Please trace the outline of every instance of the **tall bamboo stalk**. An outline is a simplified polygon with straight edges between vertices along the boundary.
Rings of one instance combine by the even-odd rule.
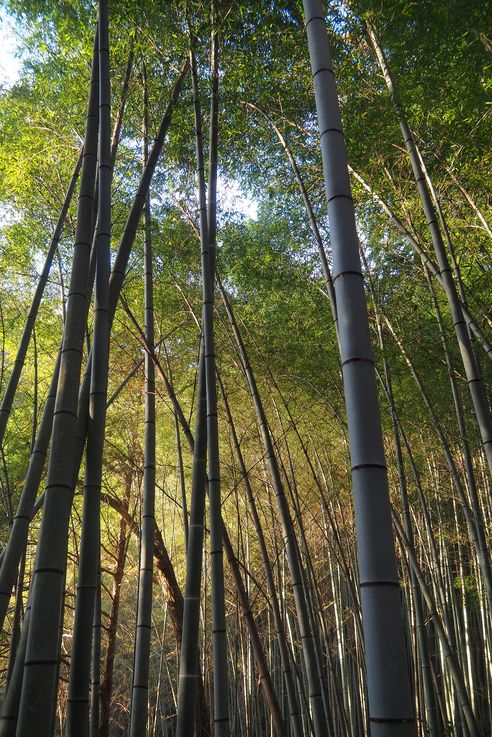
[[[333,277],[337,302],[342,365],[349,433],[358,545],[362,616],[364,633],[371,732],[374,737],[391,734],[414,736],[416,729],[400,599],[399,584],[393,538],[386,466],[364,288],[359,256],[353,203],[350,188],[344,139],[324,17],[323,3],[319,0],[304,0],[304,10],[317,108],[329,219],[333,251]]]
[[[212,631],[214,699],[214,711],[213,720],[215,737],[229,737],[230,732],[225,597],[223,561],[220,474],[214,324],[214,299],[217,217],[218,116],[219,94],[219,71],[215,0],[211,1],[211,92],[207,208],[205,213],[205,185],[203,143],[197,72],[192,54],[191,63],[194,99],[197,158],[199,183],[201,254],[203,291],[203,302],[202,313],[207,406],[207,456],[210,530],[210,562],[212,593]]]

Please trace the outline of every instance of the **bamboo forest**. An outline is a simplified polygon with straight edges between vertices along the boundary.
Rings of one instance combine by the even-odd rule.
[[[492,730],[492,421],[489,390],[492,379],[492,3],[479,0],[0,0],[0,737],[490,737]]]

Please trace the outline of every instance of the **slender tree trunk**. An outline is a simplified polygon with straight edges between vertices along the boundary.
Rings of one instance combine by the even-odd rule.
[[[147,734],[148,716],[148,695],[151,636],[153,584],[153,563],[152,544],[154,537],[155,517],[156,446],[155,369],[150,352],[145,353],[145,426],[143,495],[139,557],[139,580],[133,678],[129,735],[133,737]],[[154,342],[153,275],[150,197],[148,194],[144,209],[144,325],[146,342],[153,354],[155,349]],[[143,71],[144,111],[143,140],[144,168],[148,159],[148,92],[145,65]]]

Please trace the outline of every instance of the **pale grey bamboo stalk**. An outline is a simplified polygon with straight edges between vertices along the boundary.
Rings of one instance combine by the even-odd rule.
[[[96,173],[98,122],[98,65],[96,52],[94,55],[82,170],[72,272],[62,344],[60,371],[54,415],[51,448],[43,513],[36,554],[31,607],[31,618],[27,643],[17,734],[50,737],[53,733],[56,708],[58,671],[69,520],[72,498],[73,459],[75,447],[75,430],[82,355],[88,309],[87,285],[88,281],[94,205],[94,186]]]
[[[430,737],[436,737],[440,734],[442,725],[439,720],[435,695],[433,689],[429,649],[421,595],[414,569],[410,567],[410,577],[414,609],[415,627],[415,634],[420,661],[424,707],[428,730]],[[415,551],[414,537],[409,504],[407,480],[406,476],[392,384],[390,368],[386,356],[382,330],[374,291],[371,287],[372,297],[376,314],[376,322],[379,344],[383,357],[383,362],[385,389],[389,400],[395,449],[404,527],[409,544]]]
[[[354,491],[362,610],[371,732],[374,737],[393,735],[413,737],[416,733],[414,706],[412,701],[391,517],[387,476],[373,358],[359,254],[353,202],[350,188],[344,139],[324,17],[324,9],[321,0],[303,0],[319,124],[327,203],[333,252],[333,278],[336,295]]]

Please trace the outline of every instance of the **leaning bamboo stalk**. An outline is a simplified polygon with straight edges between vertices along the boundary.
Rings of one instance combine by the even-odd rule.
[[[318,0],[303,0],[319,124],[327,203],[333,249],[333,278],[336,292],[343,375],[348,421],[358,545],[362,616],[365,640],[365,651],[371,732],[374,737],[388,734],[389,725],[401,735],[414,736],[416,732],[414,709],[412,701],[392,527],[387,474],[374,367],[355,222],[354,207],[350,188],[344,139],[324,17],[323,3]]]
[[[18,506],[14,516],[8,540],[1,563],[0,572],[0,633],[2,631],[20,561],[25,550],[27,543],[29,526],[33,516],[35,500],[39,486],[49,446],[59,373],[60,355],[59,354],[46,400],[41,421],[34,446],[31,455],[27,472]]]
[[[281,613],[273,576],[272,568],[268,553],[264,534],[260,520],[250,480],[237,434],[230,407],[223,383],[218,374],[218,381],[228,420],[243,485],[246,492],[261,553],[274,621],[275,631],[278,643],[283,673],[287,694],[289,713],[289,719],[294,737],[301,737],[302,731],[299,705],[292,675],[291,661],[286,640],[285,629]]]
[[[151,180],[170,125],[174,108],[182,88],[188,64],[185,60],[172,90],[171,96],[152,147],[147,164],[141,176],[136,196],[130,211],[120,243],[110,281],[109,308],[109,321],[111,326],[114,317],[125,274],[130,253],[136,236],[138,224]],[[72,493],[80,468],[86,436],[91,376],[91,368],[92,358],[89,357],[86,370],[79,393],[77,411],[77,420],[74,433],[75,437],[75,451],[72,472]],[[36,506],[40,508],[44,502],[44,493]],[[50,426],[47,431],[49,436],[45,440],[46,448],[49,443]],[[36,487],[40,484],[38,479]]]
[[[462,709],[464,714],[471,737],[481,737],[481,732],[477,724],[461,669],[457,661],[456,656],[449,644],[442,622],[436,609],[433,597],[424,579],[413,548],[409,542],[401,525],[395,514],[392,520],[399,539],[405,550],[410,565],[414,571],[419,583],[420,588],[427,605],[438,636],[445,655],[446,662]]]
[[[309,195],[298,165],[292,152],[290,147],[280,129],[266,112],[252,103],[248,102],[243,104],[260,113],[272,128],[276,134],[282,148],[291,166],[300,191],[305,206],[313,236],[317,245],[322,267],[323,274],[336,331],[338,335],[338,322],[336,304],[336,298],[329,266],[323,242],[321,235]]]
[[[303,584],[302,564],[290,510],[287,501],[273,445],[270,429],[245,346],[232,310],[231,302],[217,274],[217,281],[236,343],[239,356],[256,412],[276,498],[288,559],[302,643],[302,647],[315,733],[317,737],[326,734],[329,722],[325,713],[315,650],[315,646]]]
[[[467,526],[469,536],[477,557],[485,581],[491,569],[487,551],[483,549],[480,538],[477,532],[477,522],[470,506],[460,474],[452,454],[450,447],[435,409],[416,369],[414,364],[403,345],[387,315],[382,312],[382,317],[397,345],[415,381],[431,417],[437,436],[442,447],[453,483],[457,493]]]
[[[364,178],[361,174],[348,164],[348,168],[350,173],[362,186],[370,195],[388,217],[400,234],[404,237],[415,252],[423,261],[442,288],[445,289],[445,284],[441,273],[438,267],[426,253],[416,236],[408,230],[408,229],[386,201],[382,198]],[[489,359],[492,360],[492,344],[483,331],[470,312],[466,304],[459,300],[462,313],[468,328],[474,335],[482,347]],[[312,136],[305,128],[289,121],[288,122],[296,127],[305,135]]]
[[[445,170],[455,185],[464,196],[473,212],[474,212],[482,224],[483,229],[492,240],[492,229],[479,207],[468,191],[457,177],[448,166],[444,165]]]
[[[136,237],[138,225],[147,196],[150,185],[161,151],[171,123],[174,108],[181,92],[188,67],[188,60],[184,61],[172,90],[171,95],[149,155],[147,163],[142,173],[134,200],[126,222],[109,280],[109,325],[111,329],[126,273],[129,258]],[[76,449],[73,466],[75,479],[77,477],[81,463],[87,428],[87,421],[91,376],[91,357],[89,357],[85,374],[80,389],[78,405],[76,433]]]
[[[0,446],[2,445],[8,420],[24,363],[27,351],[46,284],[48,279],[54,257],[64,228],[67,215],[73,196],[83,158],[83,152],[81,152],[76,163],[64,201],[45,260],[34,294],[11,373],[0,408]]]
[[[188,567],[184,604],[183,627],[183,642],[181,651],[180,676],[178,695],[178,727],[184,735],[188,726],[194,724],[195,716],[192,698],[195,698],[189,684],[199,677],[196,662],[198,635],[199,610],[201,573],[198,564],[203,546],[204,524],[204,496],[193,491],[208,488],[208,479],[205,472],[205,455],[203,450],[197,448],[197,444],[206,442],[198,434],[203,428],[202,419],[206,410],[205,384],[203,357],[199,362],[199,376],[197,394],[198,407],[196,420],[197,432],[195,441],[174,390],[156,355],[152,353],[138,324],[134,321],[144,348],[151,355],[156,367],[164,382],[176,416],[179,420],[193,456],[192,498],[191,503],[187,559],[191,557],[194,563]],[[233,576],[247,625],[270,712],[279,734],[283,734],[277,700],[260,643],[254,619],[249,614],[247,593],[238,569]],[[232,568],[237,561],[226,529],[221,518],[223,542]],[[187,705],[187,710],[183,709],[183,704]],[[202,731],[206,727],[202,723]]]
[[[74,433],[77,414],[77,399],[80,377],[83,344],[88,312],[87,288],[94,204],[93,194],[96,170],[98,125],[98,56],[94,54],[81,180],[72,272],[63,337],[59,378],[53,424],[52,441],[43,513],[36,554],[31,609],[31,619],[27,643],[21,701],[19,711],[18,733],[50,737],[53,731],[56,706],[58,669],[66,562],[68,527],[72,498],[72,463],[75,447]]]
[[[100,565],[100,500],[105,429],[109,352],[109,332],[108,305],[110,262],[111,200],[112,167],[110,141],[111,135],[109,47],[109,25],[107,0],[99,0],[99,124],[98,171],[98,213],[96,239],[96,273],[90,402],[88,425],[81,540],[69,688],[67,704],[66,737],[84,737],[89,729],[89,701],[93,626]]]
[[[230,539],[223,527],[223,542],[229,564],[236,588],[239,604],[248,630],[249,640],[258,669],[260,682],[268,705],[275,733],[279,737],[286,737],[286,732],[282,716],[263,648],[251,608],[249,597],[242,578],[239,564],[234,552]]]
[[[398,117],[401,130],[412,168],[434,249],[458,343],[485,455],[492,475],[492,419],[482,377],[468,331],[457,289],[452,273],[430,193],[418,155],[416,143],[405,115],[404,110],[382,49],[373,26],[367,22],[366,27],[380,67]]]
[[[465,471],[471,504],[470,505],[474,520],[477,540],[477,552],[480,562],[480,568],[483,578],[489,605],[489,611],[492,611],[492,575],[490,558],[487,546],[483,515],[478,492],[471,451],[468,439],[463,407],[452,364],[447,344],[447,339],[441,314],[433,286],[426,270],[427,283],[431,294],[433,307],[438,323],[438,328],[446,363],[453,400],[464,460]]]
[[[438,267],[426,253],[419,241],[405,226],[401,220],[394,212],[391,208],[374,190],[360,174],[353,169],[349,167],[351,173],[354,177],[371,196],[389,218],[396,228],[406,240],[443,289],[445,289],[444,280]],[[461,303],[461,309],[467,326],[481,344],[488,358],[492,360],[492,345],[481,328],[470,313],[466,305]]]

